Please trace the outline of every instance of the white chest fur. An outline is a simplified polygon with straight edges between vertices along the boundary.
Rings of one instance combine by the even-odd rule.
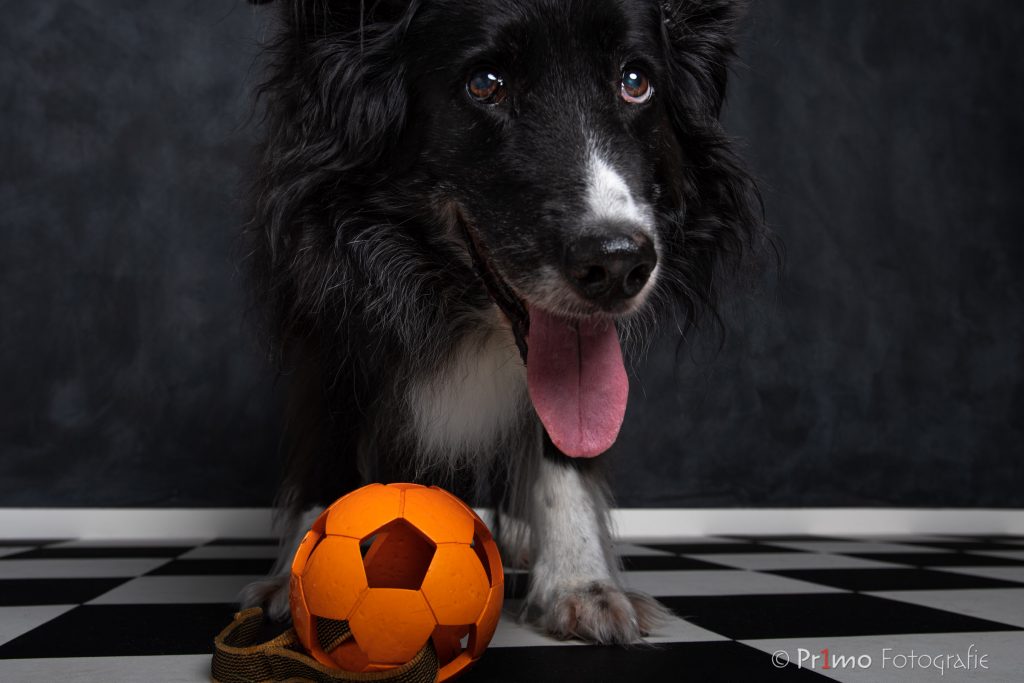
[[[408,398],[414,432],[422,454],[431,464],[456,466],[467,461],[492,456],[502,442],[518,433],[525,414],[529,409],[525,369],[508,326],[489,322],[463,336],[447,363],[431,376],[420,378],[409,387]]]

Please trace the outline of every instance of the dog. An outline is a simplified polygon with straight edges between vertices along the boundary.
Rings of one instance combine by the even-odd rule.
[[[623,359],[641,354],[659,328],[684,329],[716,309],[719,281],[756,248],[763,223],[756,186],[719,123],[740,8],[731,0],[291,0],[253,0],[274,12],[275,37],[267,48],[269,77],[258,90],[265,111],[248,228],[248,262],[273,353],[287,383],[289,448],[280,499],[286,538],[275,575],[244,590],[245,605],[266,604],[272,617],[287,618],[287,564],[302,533],[324,504],[369,481],[463,482],[478,501],[492,493],[505,559],[528,564],[531,576],[523,613],[551,635],[600,643],[634,643],[668,615],[653,598],[623,590],[609,532],[610,495],[597,456],[613,445],[623,420],[629,385]]]

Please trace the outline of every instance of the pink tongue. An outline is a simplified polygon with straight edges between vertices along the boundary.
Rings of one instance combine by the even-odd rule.
[[[576,324],[531,307],[528,341],[527,375],[529,392],[534,406],[552,441],[564,454],[574,457],[593,457],[607,450],[616,439],[624,417],[628,393],[628,383],[616,330],[611,322],[587,322]]]

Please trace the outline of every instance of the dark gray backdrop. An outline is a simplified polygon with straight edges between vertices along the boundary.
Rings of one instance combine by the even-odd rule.
[[[620,444],[608,455],[620,504],[631,506],[1024,506],[1022,240],[1024,212],[1024,3],[954,0],[835,2],[781,0],[754,5],[726,117],[764,183],[769,219],[786,244],[788,265],[782,284],[739,297],[726,313],[726,345],[717,353],[710,333],[681,350],[669,339],[658,345],[640,372]],[[238,197],[251,139],[249,90],[259,77],[253,64],[263,27],[260,14],[237,0],[195,2],[38,0],[0,3],[0,77],[3,107],[0,122],[0,506],[189,505],[268,505],[279,463],[279,395],[244,316],[243,284],[237,272]]]

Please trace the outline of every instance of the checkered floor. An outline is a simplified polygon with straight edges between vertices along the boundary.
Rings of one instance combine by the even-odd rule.
[[[861,539],[804,537],[746,538],[713,537],[620,543],[628,586],[655,595],[679,616],[648,639],[651,645],[629,648],[601,647],[551,640],[505,616],[487,654],[465,681],[701,681],[797,681],[825,677],[842,681],[1024,681],[1024,537],[990,538],[943,536]],[[239,587],[268,571],[276,548],[272,541],[217,539],[180,542],[0,541],[0,681],[205,681],[208,677],[212,636],[230,621]],[[525,575],[508,574],[508,604],[513,607],[522,596]]]

